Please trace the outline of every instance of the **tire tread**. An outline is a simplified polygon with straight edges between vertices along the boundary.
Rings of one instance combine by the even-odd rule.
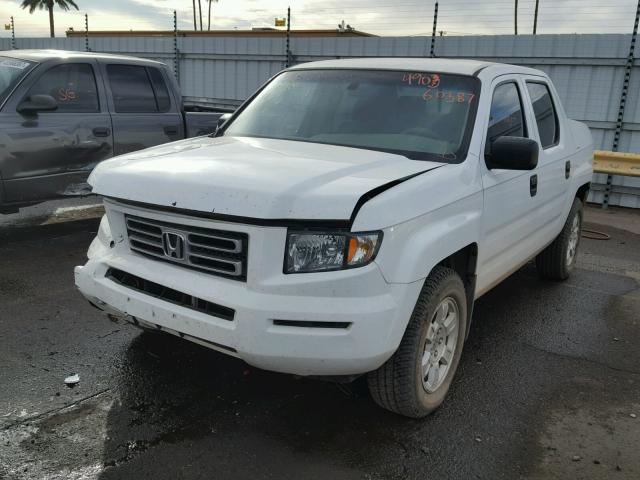
[[[581,214],[582,206],[580,199],[575,198],[569,214],[561,232],[548,247],[536,256],[535,262],[538,273],[541,278],[560,281],[568,278],[570,271],[566,269],[565,258],[565,252],[571,232],[571,228],[573,219],[576,214]]]
[[[421,324],[427,312],[429,303],[442,284],[453,277],[462,283],[458,275],[453,269],[437,265],[425,281],[420,293],[415,307],[399,347],[391,358],[375,371],[368,374],[368,384],[371,396],[376,403],[386,409],[401,415],[417,418],[424,416],[431,412],[425,412],[423,407],[418,404],[413,389],[415,387],[413,378],[406,378],[413,376],[415,372],[416,353],[415,344],[421,333]]]

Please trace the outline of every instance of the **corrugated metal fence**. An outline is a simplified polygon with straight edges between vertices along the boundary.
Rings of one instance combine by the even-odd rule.
[[[441,57],[482,59],[530,66],[546,71],[553,80],[569,116],[586,123],[592,130],[597,149],[610,150],[612,146],[631,35],[549,35],[437,37],[435,53]],[[187,98],[205,100],[217,106],[236,106],[270,77],[283,68],[286,60],[284,39],[239,37],[213,38],[177,37],[178,52],[174,51],[174,39],[169,37],[114,37],[88,39],[92,51],[128,54],[162,61],[173,67],[176,59],[179,79],[184,94]],[[296,63],[332,58],[395,56],[427,56],[431,37],[398,37],[346,38],[333,37],[329,38],[292,38],[291,49]],[[640,152],[640,50],[636,49],[619,147],[623,152]],[[640,208],[640,178],[614,177],[610,204]],[[52,48],[72,50],[85,50],[85,40],[81,38],[38,39],[18,39],[16,43],[17,48]],[[601,202],[606,175],[596,174],[592,200]],[[0,39],[0,49],[11,49],[10,39]]]

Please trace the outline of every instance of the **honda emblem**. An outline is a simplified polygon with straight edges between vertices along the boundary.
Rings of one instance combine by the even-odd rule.
[[[162,234],[162,239],[164,254],[166,257],[177,260],[183,260],[185,253],[185,238],[182,234],[174,232],[164,231]]]

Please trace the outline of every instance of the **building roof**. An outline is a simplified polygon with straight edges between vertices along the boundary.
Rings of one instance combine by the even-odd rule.
[[[33,50],[25,49],[23,50],[16,50],[0,51],[0,55],[7,56],[13,58],[38,62],[47,60],[53,58],[71,58],[75,59],[82,58],[89,58],[106,59],[122,61],[134,61],[137,63],[146,63],[161,64],[161,62],[130,56],[114,54],[110,54],[97,52],[87,52],[71,51],[48,49],[41,49]]]
[[[178,30],[177,35],[180,37],[255,37],[280,38],[286,36],[286,30],[271,28],[256,28],[249,30],[204,30],[200,31],[196,30]],[[290,37],[375,37],[376,35],[352,29],[341,30],[337,29],[308,29],[304,30],[290,30]],[[114,30],[112,31],[88,31],[88,37],[174,37],[174,30]],[[85,37],[85,31],[80,31],[66,30],[66,37]]]

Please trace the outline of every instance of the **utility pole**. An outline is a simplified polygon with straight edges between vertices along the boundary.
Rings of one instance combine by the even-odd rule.
[[[202,11],[201,4],[201,0],[198,0],[199,18],[199,22],[201,32],[203,30]]]
[[[198,30],[197,29],[196,11],[196,9],[195,0],[192,0],[193,8],[193,17],[194,31]]]
[[[438,1],[435,2],[434,10],[433,25],[431,41],[430,53],[430,57],[433,58],[435,57],[435,40],[437,28],[438,5]]]
[[[539,6],[539,0],[536,0],[535,5],[534,17],[533,30],[533,35],[536,35],[537,31],[538,12]]]
[[[285,68],[289,67],[291,63],[290,38],[290,23],[291,25],[290,16],[290,7],[288,7],[287,12],[287,19],[286,42],[286,59]]]
[[[174,73],[179,85],[179,61],[178,40],[177,17],[177,13],[175,9],[173,12],[174,46]]]
[[[514,19],[514,29],[515,35],[518,35],[518,0],[515,0]]]
[[[12,49],[16,49],[15,34],[15,29],[14,18],[15,17],[11,16],[11,45]]]
[[[89,52],[90,51],[89,44],[89,35],[88,18],[88,14],[85,13],[85,51]]]

